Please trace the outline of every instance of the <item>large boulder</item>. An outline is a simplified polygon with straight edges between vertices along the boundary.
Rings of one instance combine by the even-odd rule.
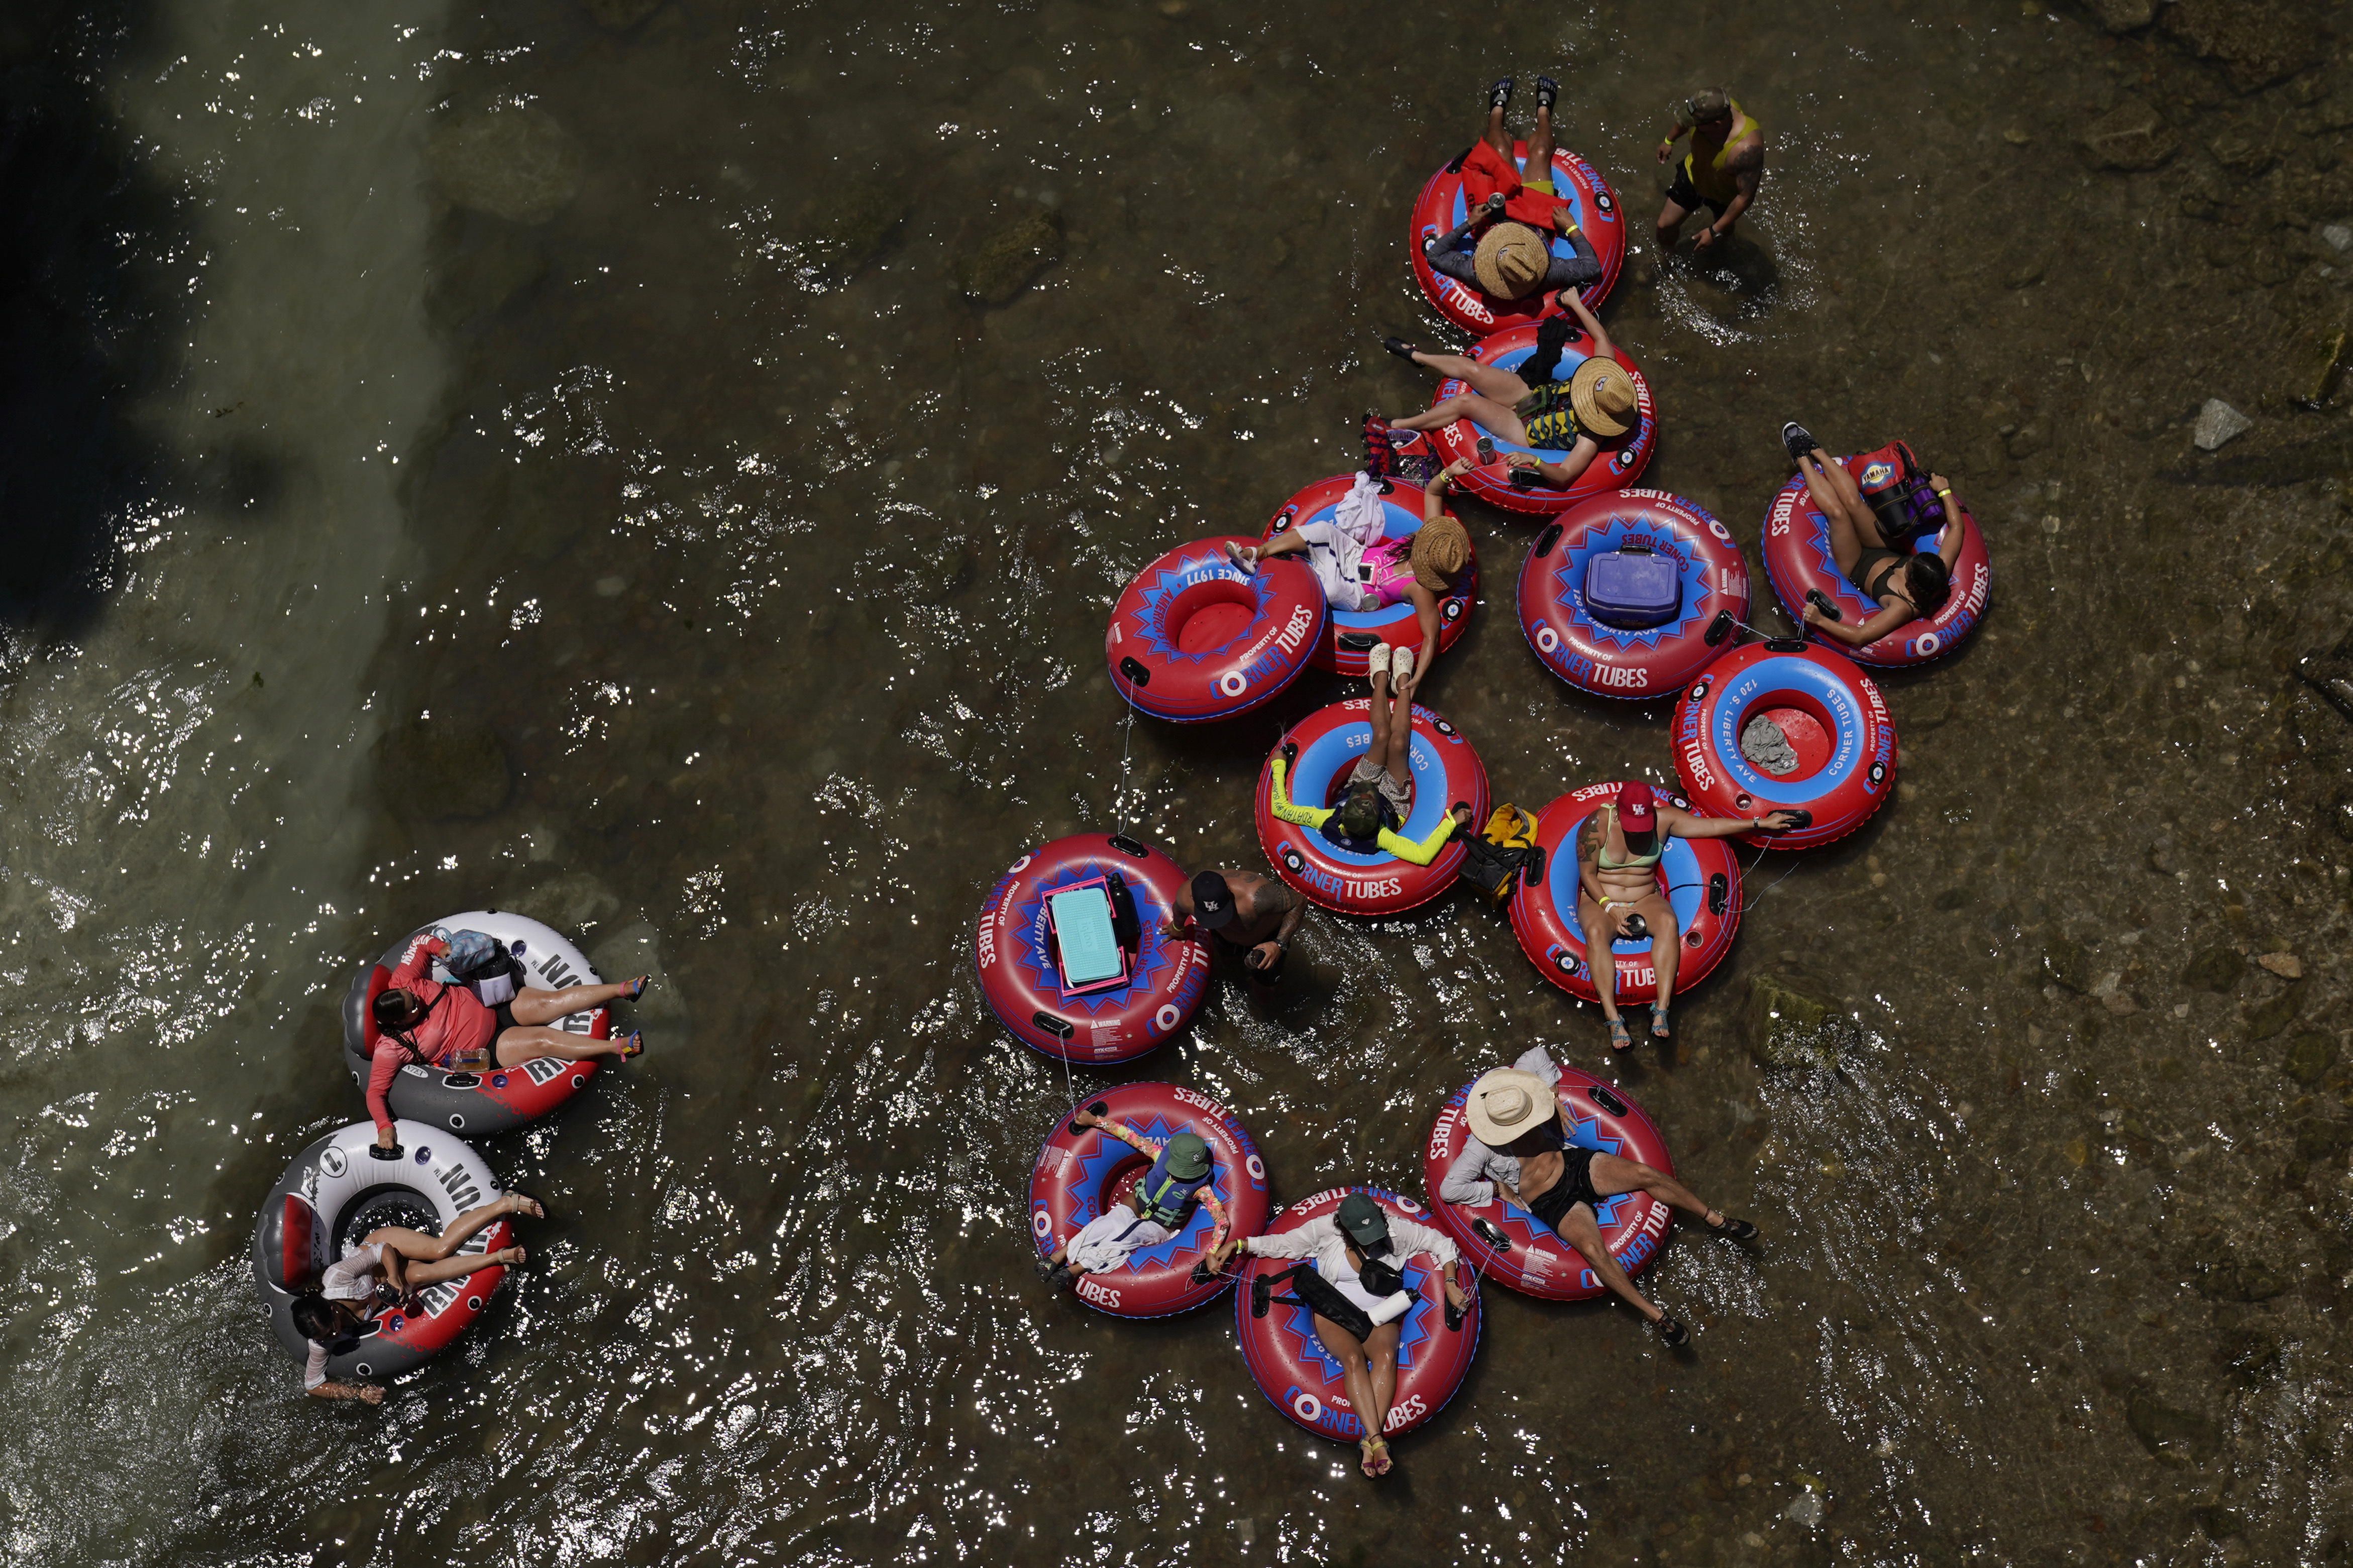
[[[2128,98],[2085,130],[2080,141],[2095,166],[2127,171],[2152,170],[2168,161],[2179,149],[2179,139],[2151,107],[2139,100]]]
[[[577,194],[583,179],[583,163],[575,143],[552,115],[529,106],[457,115],[438,129],[427,147],[427,163],[440,189],[458,205],[523,224],[544,223]]]
[[[1846,1032],[1836,1005],[1815,994],[1810,982],[1762,973],[1752,977],[1748,1005],[1743,1021],[1748,1048],[1759,1064],[1768,1068],[1823,1069],[1833,1065]]]

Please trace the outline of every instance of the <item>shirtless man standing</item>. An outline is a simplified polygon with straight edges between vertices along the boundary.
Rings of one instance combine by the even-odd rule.
[[[1621,784],[1616,802],[1598,807],[1578,831],[1577,850],[1580,884],[1577,916],[1599,997],[1615,1050],[1629,1050],[1633,1044],[1615,999],[1616,962],[1612,943],[1627,935],[1630,920],[1641,916],[1651,940],[1658,995],[1652,1008],[1652,1037],[1663,1043],[1672,1037],[1669,1014],[1681,936],[1672,903],[1659,887],[1658,869],[1669,836],[1693,839],[1732,837],[1761,829],[1778,832],[1798,826],[1799,818],[1787,810],[1747,819],[1705,818],[1657,803],[1651,785],[1638,781]]]
[[[1760,125],[1721,89],[1707,88],[1695,92],[1683,108],[1672,110],[1675,123],[1656,149],[1657,161],[1666,163],[1677,140],[1689,131],[1692,146],[1675,174],[1656,225],[1656,237],[1662,258],[1672,250],[1686,216],[1704,203],[1714,220],[1694,237],[1694,251],[1703,254],[1728,234],[1757,194],[1764,165],[1764,142]]]
[[[1253,981],[1271,984],[1279,978],[1289,942],[1304,915],[1305,901],[1278,880],[1240,870],[1212,870],[1196,875],[1188,889],[1176,896],[1172,918],[1163,923],[1163,931],[1171,936],[1182,935],[1190,924],[1210,932],[1220,952],[1241,955],[1246,972]]]

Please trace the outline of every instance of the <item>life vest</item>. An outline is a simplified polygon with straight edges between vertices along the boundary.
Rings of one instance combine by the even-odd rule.
[[[1902,548],[1917,536],[1941,528],[1946,521],[1946,510],[1907,445],[1899,439],[1856,460],[1855,479],[1859,490],[1873,511],[1883,536],[1890,547]]]
[[[1165,1148],[1145,1175],[1138,1180],[1132,1190],[1130,1202],[1141,1218],[1149,1220],[1173,1231],[1178,1228],[1193,1206],[1198,1192],[1213,1179],[1214,1165],[1198,1179],[1179,1179],[1166,1170],[1167,1154]]]
[[[1507,802],[1497,805],[1480,835],[1464,837],[1465,854],[1458,868],[1458,878],[1470,882],[1481,896],[1498,908],[1507,901],[1523,879],[1531,886],[1543,880],[1544,851],[1535,840],[1539,824],[1534,815]]]

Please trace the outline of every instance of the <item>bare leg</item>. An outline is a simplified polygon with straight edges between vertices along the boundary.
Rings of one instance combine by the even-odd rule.
[[[1385,1433],[1388,1415],[1393,1405],[1397,1379],[1397,1350],[1401,1335],[1401,1322],[1393,1321],[1377,1326],[1371,1338],[1365,1343],[1374,1401],[1373,1413],[1368,1418],[1360,1407],[1359,1416],[1366,1419],[1369,1429],[1377,1433]]]
[[[1350,1405],[1366,1429],[1359,1444],[1364,1447],[1364,1467],[1371,1475],[1375,1451],[1371,1442],[1380,1436],[1380,1421],[1386,1417],[1386,1405],[1375,1415],[1376,1396],[1364,1344],[1329,1320],[1317,1313],[1312,1318],[1322,1344],[1341,1363],[1345,1389]]]
[[[1512,140],[1504,122],[1504,112],[1502,106],[1494,106],[1489,110],[1482,138],[1507,161],[1511,154]]]
[[[1640,1311],[1647,1321],[1655,1323],[1664,1317],[1664,1311],[1641,1295],[1605,1246],[1590,1205],[1580,1202],[1571,1206],[1557,1226],[1558,1234],[1585,1258],[1588,1264],[1609,1289]],[[1604,1156],[1597,1155],[1594,1162],[1597,1166]]]
[[[599,1040],[573,1035],[547,1026],[518,1026],[501,1032],[496,1041],[495,1054],[499,1065],[512,1068],[533,1058],[549,1058],[566,1060],[583,1060],[623,1055],[625,1041],[618,1039]]]
[[[1689,210],[1670,199],[1664,205],[1656,221],[1655,237],[1659,249],[1662,254],[1672,250],[1677,241],[1681,226],[1689,215]]]
[[[1810,499],[1828,521],[1832,555],[1841,573],[1851,575],[1865,544],[1883,548],[1883,542],[1866,506],[1852,510],[1825,473],[1819,453],[1799,459],[1799,469],[1808,485]],[[1862,527],[1858,527],[1855,510],[1862,511]]]
[[[528,987],[520,990],[508,1006],[518,1025],[547,1025],[572,1015],[586,1012],[626,997],[629,986],[623,984],[578,985],[557,992]]]
[[[1392,421],[1392,428],[1413,431],[1440,428],[1467,417],[1493,435],[1517,445],[1529,446],[1524,423],[1511,406],[1475,393],[1449,397],[1424,413],[1404,416]]]
[[[1603,934],[1607,925],[1603,910],[1589,896],[1580,889],[1577,916],[1585,939],[1585,949],[1604,1017],[1614,1025],[1620,1017],[1615,997],[1615,956],[1611,939]]]
[[[1417,350],[1411,354],[1414,363],[1437,371],[1442,376],[1462,380],[1480,395],[1506,405],[1515,405],[1532,391],[1525,380],[1513,372],[1490,366],[1463,355]]]
[[[1523,183],[1548,178],[1555,141],[1551,110],[1540,104],[1536,113],[1535,124],[1528,142],[1527,155],[1522,168]]]
[[[1663,896],[1654,892],[1638,902],[1636,911],[1641,914],[1653,935],[1652,952],[1657,991],[1655,1005],[1657,1015],[1665,1015],[1671,1005],[1679,954],[1680,935],[1672,906]],[[1658,1033],[1654,1023],[1653,1035]]]
[[[402,1279],[410,1289],[462,1276],[494,1263],[522,1261],[522,1249],[511,1247],[491,1255],[467,1256],[458,1252],[464,1243],[499,1218],[514,1214],[540,1215],[542,1209],[536,1201],[514,1193],[459,1215],[438,1237],[408,1227],[386,1226],[371,1231],[364,1240],[369,1245],[380,1245],[403,1259]]]
[[[1261,560],[1279,555],[1302,552],[1309,548],[1309,543],[1298,529],[1290,529],[1257,546],[1257,555]]]
[[[1588,1171],[1592,1187],[1604,1197],[1640,1190],[1676,1209],[1688,1213],[1712,1226],[1724,1217],[1670,1175],[1646,1164],[1614,1155],[1595,1153]]]
[[[1410,783],[1411,714],[1409,707],[1401,710],[1395,700],[1388,670],[1377,671],[1372,679],[1371,712],[1373,717],[1374,742],[1370,754],[1373,760],[1401,784]]]

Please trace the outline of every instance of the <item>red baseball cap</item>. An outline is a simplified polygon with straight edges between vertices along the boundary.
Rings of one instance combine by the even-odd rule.
[[[1637,781],[1621,784],[1617,800],[1617,816],[1621,830],[1630,834],[1650,834],[1655,832],[1657,825],[1653,790],[1648,784]]]

